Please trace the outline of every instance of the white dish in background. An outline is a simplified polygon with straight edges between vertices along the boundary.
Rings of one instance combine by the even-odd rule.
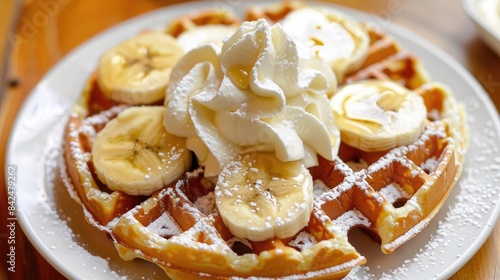
[[[170,19],[195,9],[211,8],[215,4],[209,1],[189,3],[160,9],[132,19],[102,33],[76,49],[62,60],[46,75],[32,92],[22,108],[13,127],[6,158],[7,165],[17,165],[17,215],[19,223],[32,243],[49,262],[64,275],[71,279],[108,279],[125,277],[131,279],[157,279],[166,277],[162,270],[153,264],[140,260],[127,262],[120,259],[110,239],[86,222],[81,207],[70,198],[59,176],[57,161],[60,156],[60,141],[63,128],[73,104],[78,97],[86,79],[95,68],[100,54],[118,42],[146,28],[164,26]],[[384,29],[398,39],[403,46],[418,55],[434,80],[447,84],[465,105],[470,131],[470,145],[463,174],[441,210],[423,231],[390,255],[382,255],[379,245],[357,231],[350,233],[350,239],[359,238],[354,244],[361,254],[367,257],[368,263],[349,274],[348,279],[380,278],[391,279],[412,279],[418,274],[419,279],[446,279],[458,270],[472,257],[485,241],[493,229],[500,213],[500,123],[497,112],[486,93],[471,75],[445,53],[414,34],[391,23],[385,23]],[[381,22],[371,15],[327,4],[321,4],[341,9],[357,19],[376,24]],[[244,3],[235,8],[242,15]],[[227,6],[235,1],[226,1]]]
[[[484,42],[500,57],[500,0],[464,0],[463,5],[468,16],[470,17]]]

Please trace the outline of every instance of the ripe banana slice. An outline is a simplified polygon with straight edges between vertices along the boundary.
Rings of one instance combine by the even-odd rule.
[[[392,81],[386,80],[366,80],[344,86],[331,99],[331,104],[334,114],[335,122],[341,132],[342,141],[350,145],[365,151],[384,151],[395,147],[412,143],[420,136],[424,129],[427,121],[427,111],[422,96]]]
[[[222,219],[225,224],[235,236],[255,241],[263,241],[274,237],[283,238],[291,237],[308,224],[313,207],[313,181],[309,172],[299,161],[281,162],[271,153],[253,153],[245,155],[241,158],[229,164],[222,170],[215,188],[216,203]]]
[[[185,147],[185,139],[169,134],[163,126],[164,107],[160,106],[145,106],[143,107],[131,107],[125,110],[107,124],[97,135],[93,144],[92,153],[93,162],[97,176],[103,182],[112,190],[124,192],[131,195],[150,195],[155,191],[172,182],[183,174],[191,167],[192,159],[191,152]]]
[[[98,70],[98,82],[103,91],[112,99],[121,102],[134,105],[146,104],[150,104],[164,99],[165,91],[168,84],[171,70],[173,66],[184,53],[183,49],[173,37],[162,32],[156,31],[150,31],[137,36],[121,43],[106,52],[100,59]]]
[[[286,32],[303,41],[309,46],[313,53],[321,58],[331,66],[335,73],[338,81],[342,81],[345,75],[350,71],[360,66],[363,62],[367,55],[370,41],[368,34],[362,25],[349,17],[336,11],[311,7],[303,7],[295,10],[288,14],[281,22]]]

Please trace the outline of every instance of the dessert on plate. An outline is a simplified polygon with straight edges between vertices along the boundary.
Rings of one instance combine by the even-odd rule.
[[[360,226],[379,242],[384,253],[391,253],[421,231],[440,209],[462,171],[467,140],[463,109],[446,86],[431,80],[418,58],[381,30],[355,20],[331,7],[285,1],[280,3],[248,7],[246,15],[239,17],[233,11],[207,10],[180,16],[160,30],[146,30],[104,52],[72,112],[65,130],[63,151],[67,187],[73,198],[80,203],[88,221],[99,229],[109,234],[120,256],[126,260],[141,258],[157,264],[173,279],[243,279],[253,277],[265,279],[338,279],[367,261],[349,242],[348,231]]]

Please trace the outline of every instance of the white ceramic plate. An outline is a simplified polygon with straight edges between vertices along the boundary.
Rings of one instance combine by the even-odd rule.
[[[154,265],[141,260],[126,262],[120,259],[109,238],[86,222],[80,206],[70,198],[59,176],[57,161],[60,156],[60,142],[62,131],[72,105],[78,97],[86,79],[96,66],[99,55],[114,44],[146,28],[164,26],[170,19],[195,9],[212,8],[215,4],[228,6],[233,3],[237,11],[242,12],[244,5],[242,1],[206,1],[168,7],[137,17],[102,33],[73,51],[45,76],[26,101],[16,120],[8,146],[7,164],[17,166],[17,215],[19,223],[30,240],[46,259],[63,274],[70,279],[108,279],[125,277],[131,279],[154,279],[166,277],[163,271]],[[470,147],[463,175],[440,212],[421,233],[390,255],[383,255],[377,243],[355,231],[349,236],[359,238],[355,243],[356,248],[368,258],[368,264],[355,270],[347,277],[353,279],[373,278],[408,279],[418,274],[419,279],[446,279],[467,262],[486,240],[494,227],[500,211],[500,124],[497,112],[486,94],[476,81],[457,63],[442,51],[404,29],[364,13],[343,9],[347,13],[358,19],[380,26],[397,38],[403,45],[421,58],[433,79],[449,85],[457,97],[466,107],[470,129]]]
[[[488,46],[500,56],[500,11],[497,5],[500,5],[500,0],[464,0],[463,5],[464,5],[464,9],[469,17],[473,22],[481,37]]]

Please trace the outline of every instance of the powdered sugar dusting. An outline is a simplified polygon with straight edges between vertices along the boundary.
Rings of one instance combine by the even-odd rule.
[[[317,242],[313,235],[305,232],[300,232],[297,236],[297,237],[290,241],[289,244],[291,246],[297,248],[302,251],[307,249],[316,244]]]
[[[200,251],[206,251],[217,252],[223,254],[231,254],[232,251],[226,242],[218,237],[218,234],[216,230],[213,226],[209,218],[200,218],[196,224],[182,234],[172,237],[169,241],[183,245],[183,246],[193,248]],[[200,235],[205,236],[202,241],[199,237]]]
[[[351,210],[344,213],[339,217],[335,220],[335,225],[339,227],[341,232],[345,235],[347,235],[348,231],[352,228],[356,226],[360,226],[369,227],[371,224],[367,218],[358,211],[359,210],[353,209],[355,210]]]
[[[393,203],[402,198],[406,199],[410,198],[410,195],[400,186],[396,183],[392,183],[387,186],[383,188],[378,192],[383,196],[391,203]]]
[[[426,160],[426,161],[422,163],[420,167],[428,173],[430,173],[435,170],[436,167],[439,162],[435,157],[432,157]]]
[[[205,195],[198,198],[194,203],[194,204],[203,214],[208,215],[212,214],[213,213],[217,210],[217,207],[215,201],[215,196],[213,192],[209,192],[209,193]]]
[[[182,232],[179,226],[168,212],[164,212],[159,218],[152,222],[147,226],[148,229],[159,235],[163,237],[167,237],[178,235]]]

